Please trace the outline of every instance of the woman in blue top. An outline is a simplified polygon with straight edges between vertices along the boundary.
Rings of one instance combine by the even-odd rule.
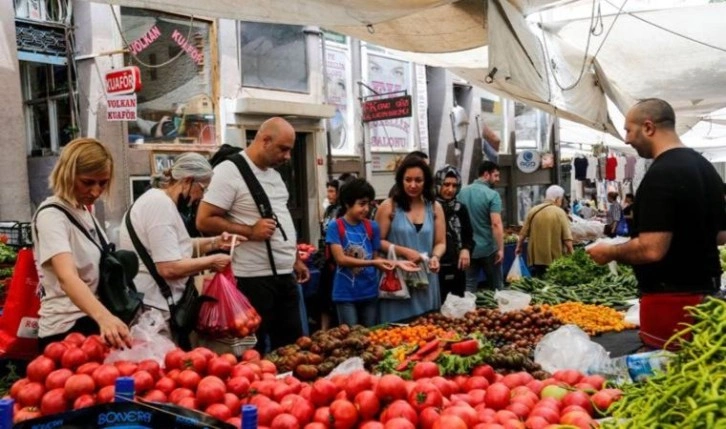
[[[376,218],[381,230],[381,248],[386,253],[391,245],[395,245],[396,256],[419,265],[427,272],[428,286],[417,288],[408,287],[412,298],[403,300],[386,299],[379,301],[379,314],[381,323],[408,319],[439,308],[441,304],[438,278],[437,274],[440,267],[440,260],[446,249],[446,231],[444,214],[441,206],[435,199],[433,174],[424,160],[417,157],[408,157],[396,170],[396,185],[393,197],[384,201],[378,210]]]
[[[381,234],[377,223],[367,219],[370,201],[374,198],[374,189],[365,179],[354,179],[342,186],[338,200],[345,213],[342,217],[333,220],[327,225],[326,241],[337,264],[334,277],[332,297],[340,324],[372,326],[376,323],[377,315],[378,277],[377,269],[384,271],[394,269],[394,263],[376,256],[381,246]]]

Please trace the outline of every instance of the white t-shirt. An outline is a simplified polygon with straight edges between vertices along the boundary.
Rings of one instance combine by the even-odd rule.
[[[134,204],[131,213],[131,220],[138,237],[154,262],[171,262],[193,257],[193,244],[182,219],[173,200],[161,189],[149,189]],[[138,291],[144,294],[143,304],[165,311],[169,310],[168,305],[160,289],[139,257],[139,272],[134,279],[134,283]],[[188,277],[166,281],[171,290],[174,302],[178,302],[184,291]],[[125,216],[120,226],[119,248],[136,252],[126,227]]]
[[[287,204],[289,196],[286,186],[278,172],[272,168],[262,170],[255,165],[243,150],[242,156],[244,156],[268,197],[273,211],[277,216],[281,227],[285,232],[287,240],[283,238],[282,233],[278,227],[271,238],[272,251],[276,268],[278,274],[288,274],[292,272],[296,256],[296,231]],[[226,218],[232,222],[252,226],[261,218],[252,196],[236,165],[230,161],[225,161],[214,167],[214,174],[203,201],[227,211]],[[245,241],[235,250],[233,258],[233,271],[237,277],[256,277],[272,275],[265,242],[261,241]]]
[[[39,275],[41,294],[41,301],[39,327],[39,337],[45,337],[67,332],[75,322],[86,314],[73,304],[61,287],[51,265],[51,259],[58,254],[70,253],[77,269],[80,278],[95,294],[98,284],[101,252],[59,209],[49,208],[38,213],[33,229],[35,263]],[[56,197],[48,197],[39,207],[52,203],[64,206],[81,225],[85,226],[92,236],[97,239],[99,233],[106,235],[101,231],[96,231],[91,215],[85,208],[75,208]]]

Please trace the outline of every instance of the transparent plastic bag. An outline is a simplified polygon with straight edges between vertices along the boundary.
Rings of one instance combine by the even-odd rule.
[[[508,283],[513,283],[521,280],[523,276],[521,268],[522,265],[520,261],[521,259],[519,255],[517,255],[514,260],[508,273],[507,272],[506,281]]]
[[[593,247],[600,244],[617,245],[622,244],[629,241],[631,239],[628,237],[619,237],[609,238],[601,238],[590,244],[585,247],[585,250],[588,250]],[[617,261],[611,261],[608,265],[610,272],[614,275],[618,275],[617,265]]]
[[[609,353],[601,345],[591,341],[589,336],[576,325],[565,325],[545,335],[535,348],[535,362],[542,366],[543,371],[552,372],[564,369],[574,369],[584,373],[592,369],[602,368],[610,363]]]
[[[634,324],[632,325],[640,326],[640,303],[638,302],[631,306],[627,311],[623,320],[627,323]]]
[[[411,296],[407,285],[402,276],[401,270],[397,269],[384,272],[381,276],[379,283],[379,298],[386,299],[410,299]],[[391,261],[398,261],[395,252],[395,245],[390,245],[388,250],[387,259]]]
[[[128,349],[118,349],[111,351],[103,363],[111,363],[124,360],[133,362],[137,362],[148,359],[154,360],[163,367],[165,355],[178,346],[161,332],[168,329],[162,313],[159,310],[151,309],[141,314],[136,324],[131,327],[130,332],[132,340],[132,347]]]
[[[441,312],[444,316],[454,318],[462,318],[468,312],[476,309],[476,296],[470,292],[465,292],[464,297],[460,297],[451,293],[448,294],[441,308]]]
[[[211,299],[206,300],[202,303],[199,313],[199,319],[197,325],[197,331],[201,334],[214,338],[229,337],[246,337],[254,333],[260,325],[261,317],[243,294],[239,291],[230,265],[224,270],[217,273],[204,289],[203,296]]]
[[[506,312],[520,310],[526,308],[532,299],[530,295],[522,292],[510,290],[495,291],[494,298],[498,302],[498,307],[501,312]]]
[[[362,358],[358,357],[354,357],[346,360],[342,362],[331,371],[331,373],[326,376],[327,379],[331,379],[337,375],[348,375],[353,373],[357,371],[364,371],[365,369],[364,362]]]

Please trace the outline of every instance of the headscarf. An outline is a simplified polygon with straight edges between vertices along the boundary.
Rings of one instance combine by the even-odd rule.
[[[461,223],[458,214],[462,207],[460,202],[455,198],[461,188],[461,176],[458,170],[454,167],[448,164],[435,173],[435,181],[437,188],[437,194],[436,199],[442,206],[444,213],[447,226],[446,230],[447,238],[447,254],[457,255],[462,246],[461,229]],[[456,191],[453,198],[446,200],[441,197],[440,190],[447,176],[453,176],[456,178]]]
[[[454,197],[457,195],[460,190],[462,185],[462,181],[461,176],[457,168],[447,164],[442,169],[438,170],[435,174],[435,181],[437,188],[437,199],[444,204],[444,200],[440,197],[440,189],[443,185],[445,180],[447,176],[451,176],[453,175],[456,180],[456,191]],[[453,197],[451,201],[456,200]]]

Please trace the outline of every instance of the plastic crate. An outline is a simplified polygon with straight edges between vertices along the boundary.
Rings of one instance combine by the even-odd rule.
[[[5,221],[0,221],[0,236],[7,236],[7,245],[19,248],[32,246],[31,222]]]
[[[254,334],[243,338],[230,337],[214,339],[202,337],[200,336],[198,340],[199,346],[206,347],[218,354],[231,353],[239,358],[245,351],[254,347],[258,341]]]

